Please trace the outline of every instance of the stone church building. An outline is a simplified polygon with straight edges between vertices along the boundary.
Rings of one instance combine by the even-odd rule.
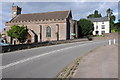
[[[61,11],[48,12],[42,13],[35,13],[25,14],[21,14],[21,10],[23,9],[17,6],[12,6],[12,19],[9,21],[5,23],[5,27],[6,26],[2,33],[4,34],[3,38],[5,39],[7,43],[13,43],[13,42],[17,43],[18,41],[16,39],[12,39],[8,36],[7,35],[7,31],[14,25],[25,26],[28,31],[28,33],[26,43],[30,43],[39,42],[48,41],[65,40],[71,39],[78,38],[78,30],[77,21],[73,20],[72,17],[72,12],[71,10]]]

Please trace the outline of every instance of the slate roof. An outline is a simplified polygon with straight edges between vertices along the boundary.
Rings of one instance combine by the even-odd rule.
[[[88,18],[88,20],[91,20],[93,22],[98,22],[109,21],[108,17],[102,17],[98,18]]]
[[[67,18],[70,11],[68,10],[66,11],[58,11],[50,12],[42,13],[38,13],[24,14],[20,14],[13,18],[11,21],[26,21],[35,20],[39,20],[52,19],[63,19]]]

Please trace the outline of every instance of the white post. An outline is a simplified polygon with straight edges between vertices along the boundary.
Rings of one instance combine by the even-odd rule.
[[[111,40],[109,40],[109,45],[111,45]]]
[[[116,41],[114,38],[114,43],[115,45]]]

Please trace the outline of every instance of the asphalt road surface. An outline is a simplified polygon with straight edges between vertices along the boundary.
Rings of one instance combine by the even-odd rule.
[[[2,67],[0,68],[2,71],[2,77],[5,78],[55,78],[59,72],[74,60],[78,57],[83,55],[93,49],[99,46],[108,45],[108,40],[103,40],[105,41],[89,41],[83,42],[69,43],[56,45],[44,47],[35,48],[23,50],[18,51],[10,52],[3,54],[2,55]]]

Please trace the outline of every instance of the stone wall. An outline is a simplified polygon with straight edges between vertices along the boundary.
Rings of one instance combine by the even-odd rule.
[[[119,34],[118,36],[119,33],[116,32],[114,33],[106,33],[105,32],[104,37],[94,37],[93,40],[103,40],[114,39],[118,39]]]
[[[88,41],[88,39],[75,39],[73,40],[66,40],[54,41],[46,42],[36,43],[26,44],[12,45],[4,46],[0,46],[0,53],[4,53],[18,50],[27,49],[38,47],[47,46],[59,44],[66,43],[78,42],[83,41]]]

